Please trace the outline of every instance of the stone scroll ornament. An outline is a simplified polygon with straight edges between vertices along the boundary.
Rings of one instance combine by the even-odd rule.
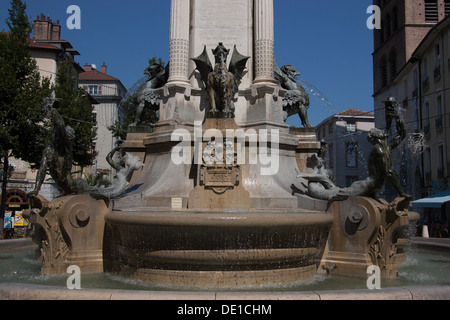
[[[107,159],[110,164],[116,171],[116,178],[112,186],[108,188],[88,185],[85,181],[72,177],[73,151],[73,145],[75,136],[74,131],[70,126],[65,127],[64,119],[58,111],[59,102],[56,98],[51,105],[51,118],[55,133],[53,143],[47,146],[43,153],[40,167],[37,174],[35,189],[27,195],[31,198],[37,196],[44,181],[46,174],[49,173],[52,178],[65,195],[84,195],[88,194],[97,199],[111,199],[121,196],[125,191],[132,176],[133,172],[143,167],[143,164],[139,158],[128,153],[120,155],[120,160],[117,162],[113,160],[114,154],[119,151],[121,147],[116,148],[108,155]]]
[[[371,129],[368,135],[368,141],[374,146],[368,160],[369,176],[364,180],[357,181],[347,188],[340,188],[335,186],[324,169],[323,160],[319,159],[315,155],[308,159],[311,168],[313,172],[309,174],[302,173],[298,173],[298,178],[303,178],[309,181],[308,188],[309,186],[308,194],[315,198],[323,200],[344,200],[351,196],[363,196],[372,198],[376,198],[377,194],[384,186],[387,181],[393,186],[400,196],[410,202],[411,196],[405,193],[401,185],[397,174],[392,168],[393,162],[392,155],[392,151],[397,148],[406,136],[406,132],[404,124],[394,108],[396,102],[391,98],[385,101],[387,125],[390,128],[394,119],[396,123],[397,133],[393,139],[389,141],[389,132],[375,128]]]
[[[227,58],[230,51],[223,46],[223,43],[219,43],[219,45],[212,51],[215,58],[215,66],[213,68],[208,56],[206,46],[202,54],[193,60],[209,95],[210,107],[208,114],[208,118],[234,118],[234,97],[238,91],[238,89],[245,72],[247,62],[250,57],[241,55],[234,45],[234,50],[228,69],[227,66]]]
[[[295,78],[301,74],[295,68],[290,65],[285,65],[280,69],[275,61],[274,63],[274,76],[275,80],[280,87],[287,90],[286,94],[284,96],[283,100],[284,120],[293,115],[298,114],[303,126],[307,128],[314,127],[309,123],[308,116],[308,109],[310,105],[310,99],[304,88],[296,82]]]

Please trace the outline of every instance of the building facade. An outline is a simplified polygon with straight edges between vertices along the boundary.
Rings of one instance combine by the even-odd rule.
[[[127,91],[119,79],[107,74],[107,67],[104,62],[100,70],[96,70],[95,66],[91,65],[84,65],[84,72],[79,75],[79,86],[83,88],[100,103],[95,106],[95,114],[97,122],[97,131],[96,150],[98,154],[96,161],[94,165],[93,172],[97,170],[103,171],[112,169],[106,160],[106,157],[115,146],[115,140],[111,131],[107,128],[119,120],[119,106]]]
[[[373,56],[375,119],[375,126],[381,129],[386,128],[384,102],[389,97],[394,97],[400,104],[399,112],[406,125],[407,137],[402,145],[394,153],[394,169],[398,172],[404,189],[416,199],[427,197],[450,188],[450,174],[449,170],[450,160],[450,95],[449,89],[450,77],[450,21],[448,17],[450,13],[450,0],[391,0],[373,2],[381,7],[382,29],[374,31],[375,49]],[[448,222],[449,208],[444,206],[436,213]],[[386,191],[389,199],[395,197],[395,192],[387,186]]]
[[[368,176],[367,159],[373,147],[367,140],[367,134],[374,126],[374,114],[354,109],[349,109],[331,116],[320,123],[316,128],[316,133],[319,141],[326,143],[326,155],[324,160],[327,168],[332,171],[335,184],[340,187],[349,187],[353,182],[364,179]]]
[[[418,199],[439,193],[450,188],[450,89],[448,85],[450,81],[450,18],[446,18],[434,27],[426,36],[416,49],[411,58],[395,79],[394,83],[398,88],[398,93],[402,101],[403,115],[406,120],[408,131],[413,133],[410,143],[405,150],[409,175],[413,181],[410,185],[411,190],[415,190],[414,197]],[[449,208],[437,213],[443,215],[447,221],[450,215]]]

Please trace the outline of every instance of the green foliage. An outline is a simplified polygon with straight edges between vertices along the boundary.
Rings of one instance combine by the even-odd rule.
[[[149,60],[149,66],[151,66],[157,64],[162,65],[160,66],[165,67],[165,62],[160,58],[158,58],[154,56],[150,59]]]
[[[110,173],[104,172],[100,172],[96,174],[97,175],[92,174],[85,177],[84,181],[90,186],[97,187],[101,187],[101,186],[105,187],[109,187],[111,184],[111,183],[107,177],[104,176]]]
[[[66,125],[72,127],[75,131],[75,140],[73,151],[73,160],[74,164],[83,167],[91,165],[97,153],[93,152],[95,145],[96,131],[96,121],[93,116],[94,107],[89,102],[88,95],[84,89],[78,88],[77,83],[78,76],[74,64],[73,58],[69,56],[58,63],[55,91],[56,98],[60,99],[59,108],[59,112],[62,116]]]
[[[49,79],[41,79],[34,60],[31,56],[28,47],[28,39],[31,27],[25,12],[26,5],[19,0],[12,0],[7,21],[10,33],[0,33],[0,152],[3,157],[9,153],[16,157],[32,163],[37,161],[40,155],[36,156],[43,148],[45,132],[44,118],[45,114],[43,107],[45,97],[49,96],[51,90]]]
[[[125,141],[128,132],[128,128],[134,121],[136,111],[137,99],[136,93],[135,95],[130,96],[127,100],[122,102],[122,108],[125,114],[124,118],[119,121],[115,121],[112,125],[108,127],[108,130],[112,132],[114,138]]]

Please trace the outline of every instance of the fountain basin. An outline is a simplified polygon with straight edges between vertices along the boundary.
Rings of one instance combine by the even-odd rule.
[[[312,211],[301,211],[291,213],[281,212],[264,213],[260,212],[242,213],[144,211],[112,211],[105,216],[107,228],[106,235],[105,270],[122,273],[131,278],[154,284],[177,287],[204,288],[239,287],[265,285],[279,285],[312,278],[317,274],[317,269],[324,251],[333,220],[331,214]]]

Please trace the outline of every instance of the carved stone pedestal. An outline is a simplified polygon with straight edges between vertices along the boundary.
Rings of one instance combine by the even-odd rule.
[[[39,246],[40,259],[42,263],[42,273],[47,274],[66,274],[68,266],[73,265],[80,267],[82,273],[94,273],[103,272],[103,242],[105,223],[104,218],[108,210],[106,203],[102,200],[96,200],[86,195],[76,195],[59,198],[49,202],[40,196],[32,200],[32,209],[26,215],[36,229],[33,239]]]
[[[419,219],[418,214],[407,210],[409,202],[400,197],[390,204],[383,200],[378,201],[370,198],[360,197],[352,197],[342,202],[334,202],[328,210],[333,214],[334,220],[328,241],[328,245],[321,264],[323,269],[334,274],[353,276],[367,277],[367,268],[372,265],[380,266],[382,278],[397,278],[396,266],[404,262],[405,258],[403,246],[407,244],[407,234],[409,222]]]

